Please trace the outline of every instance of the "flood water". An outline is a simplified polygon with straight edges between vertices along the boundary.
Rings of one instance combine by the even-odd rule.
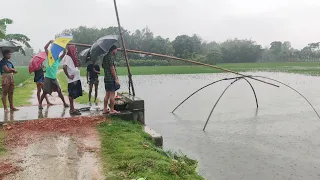
[[[250,80],[256,91],[259,103],[259,109],[257,110],[254,97],[250,86],[243,80],[237,82],[228,89],[213,113],[205,132],[202,130],[209,113],[215,102],[231,81],[221,82],[205,89],[194,96],[181,106],[174,114],[170,113],[182,100],[201,87],[219,79],[233,76],[229,74],[199,74],[195,75],[170,75],[132,76],[137,96],[145,100],[146,124],[164,136],[164,148],[168,150],[182,151],[190,157],[199,161],[199,172],[207,179],[244,179],[248,180],[265,179],[320,179],[320,120],[305,100],[292,90],[282,85],[278,88],[252,80]],[[283,82],[295,88],[309,99],[316,109],[320,111],[320,78],[300,75],[280,73],[254,73],[246,73],[246,74],[266,76]],[[127,77],[120,77],[122,87],[119,91],[128,91],[127,82]],[[104,84],[100,83],[99,98],[104,98]],[[100,82],[103,82],[102,76]]]

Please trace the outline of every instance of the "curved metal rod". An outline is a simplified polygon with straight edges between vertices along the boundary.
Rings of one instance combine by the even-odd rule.
[[[214,105],[210,113],[204,126],[203,131],[204,131],[212,114],[218,103],[224,94],[230,86],[234,84],[234,83],[240,79],[239,77],[238,79],[234,80],[231,84],[227,86],[218,99]]]
[[[204,86],[193,93],[180,103],[172,112],[173,113],[185,102],[194,95],[205,88],[210,86],[221,81],[228,80],[232,80],[236,79],[243,78],[248,82],[252,89],[254,93],[256,101],[257,106],[258,108],[258,102],[256,94],[254,89],[251,83],[246,79],[244,78],[246,77],[239,76],[241,77],[227,78],[221,79],[213,82],[205,86]],[[247,77],[249,77],[248,75]]]
[[[205,88],[221,81],[227,80],[225,79],[220,79],[220,80],[213,82],[205,86],[204,86],[193,93],[179,104],[172,112],[173,114],[176,110],[177,109],[186,101],[195,94]]]
[[[313,108],[314,111],[317,115],[320,120],[320,116],[319,114],[314,107],[307,98],[298,91],[292,87],[286,84],[274,79],[262,76],[254,76],[254,77],[267,79],[270,80],[274,81],[283,85],[291,89],[297,93],[307,101],[309,105]]]
[[[286,84],[274,79],[262,76],[254,76],[252,77],[262,78],[274,81],[283,85],[291,89],[297,93],[307,101],[309,105],[313,108],[314,112],[316,113],[320,120],[320,117],[318,113],[314,107],[306,97],[304,96],[298,91],[292,87]],[[221,95],[215,104],[211,111],[209,115],[206,123],[203,129],[203,131],[204,131],[211,116],[213,111],[220,100],[221,98],[229,87],[235,82],[240,79],[246,79],[244,78],[239,77],[239,79],[237,79],[228,86]]]
[[[247,82],[250,86],[253,92],[255,97],[257,109],[259,107],[257,98],[256,93],[252,85],[249,81],[249,80],[246,79],[246,78],[242,78],[246,81],[247,81]]]

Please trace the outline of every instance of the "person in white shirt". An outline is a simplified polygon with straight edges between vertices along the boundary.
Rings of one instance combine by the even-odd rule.
[[[81,115],[80,111],[75,109],[74,104],[74,99],[75,99],[83,95],[82,88],[82,86],[80,78],[80,70],[76,67],[75,66],[74,62],[75,62],[72,58],[71,51],[75,51],[75,46],[69,46],[67,47],[68,51],[67,54],[63,59],[63,69],[65,74],[67,78],[68,84],[68,93],[70,104],[70,115]]]

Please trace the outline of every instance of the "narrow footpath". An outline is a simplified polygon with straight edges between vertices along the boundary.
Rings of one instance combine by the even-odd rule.
[[[50,112],[46,112],[47,116],[43,116],[41,120],[35,117],[34,120],[28,120],[26,115],[25,121],[17,123],[11,123],[15,117],[24,117],[17,115],[12,117],[12,121],[2,123],[6,135],[5,142],[5,146],[7,150],[6,154],[0,157],[0,180],[31,180],[38,179],[57,180],[55,179],[64,180],[76,179],[79,180],[100,180],[104,179],[103,170],[99,156],[100,148],[100,143],[98,134],[96,130],[96,125],[103,121],[109,121],[106,117],[95,114],[84,114],[84,116],[61,118],[59,110],[63,108],[61,100],[54,92],[53,96],[49,96],[50,102],[56,105],[50,107]],[[35,90],[31,100],[32,106],[28,107],[20,107],[21,113],[27,108],[27,114],[37,114],[41,114],[38,108],[38,104]],[[65,114],[69,114],[69,109],[64,109]],[[55,116],[54,118],[48,118],[48,114],[52,113],[50,117]],[[67,104],[69,99],[65,97]],[[14,113],[19,115],[19,111]]]

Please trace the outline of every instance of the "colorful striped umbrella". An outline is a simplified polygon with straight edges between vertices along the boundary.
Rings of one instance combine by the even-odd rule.
[[[54,42],[52,43],[51,48],[51,49],[48,53],[48,62],[49,66],[52,66],[54,62],[58,59],[61,52],[66,48],[67,44],[71,41],[73,37],[70,35],[64,35],[56,38]]]

